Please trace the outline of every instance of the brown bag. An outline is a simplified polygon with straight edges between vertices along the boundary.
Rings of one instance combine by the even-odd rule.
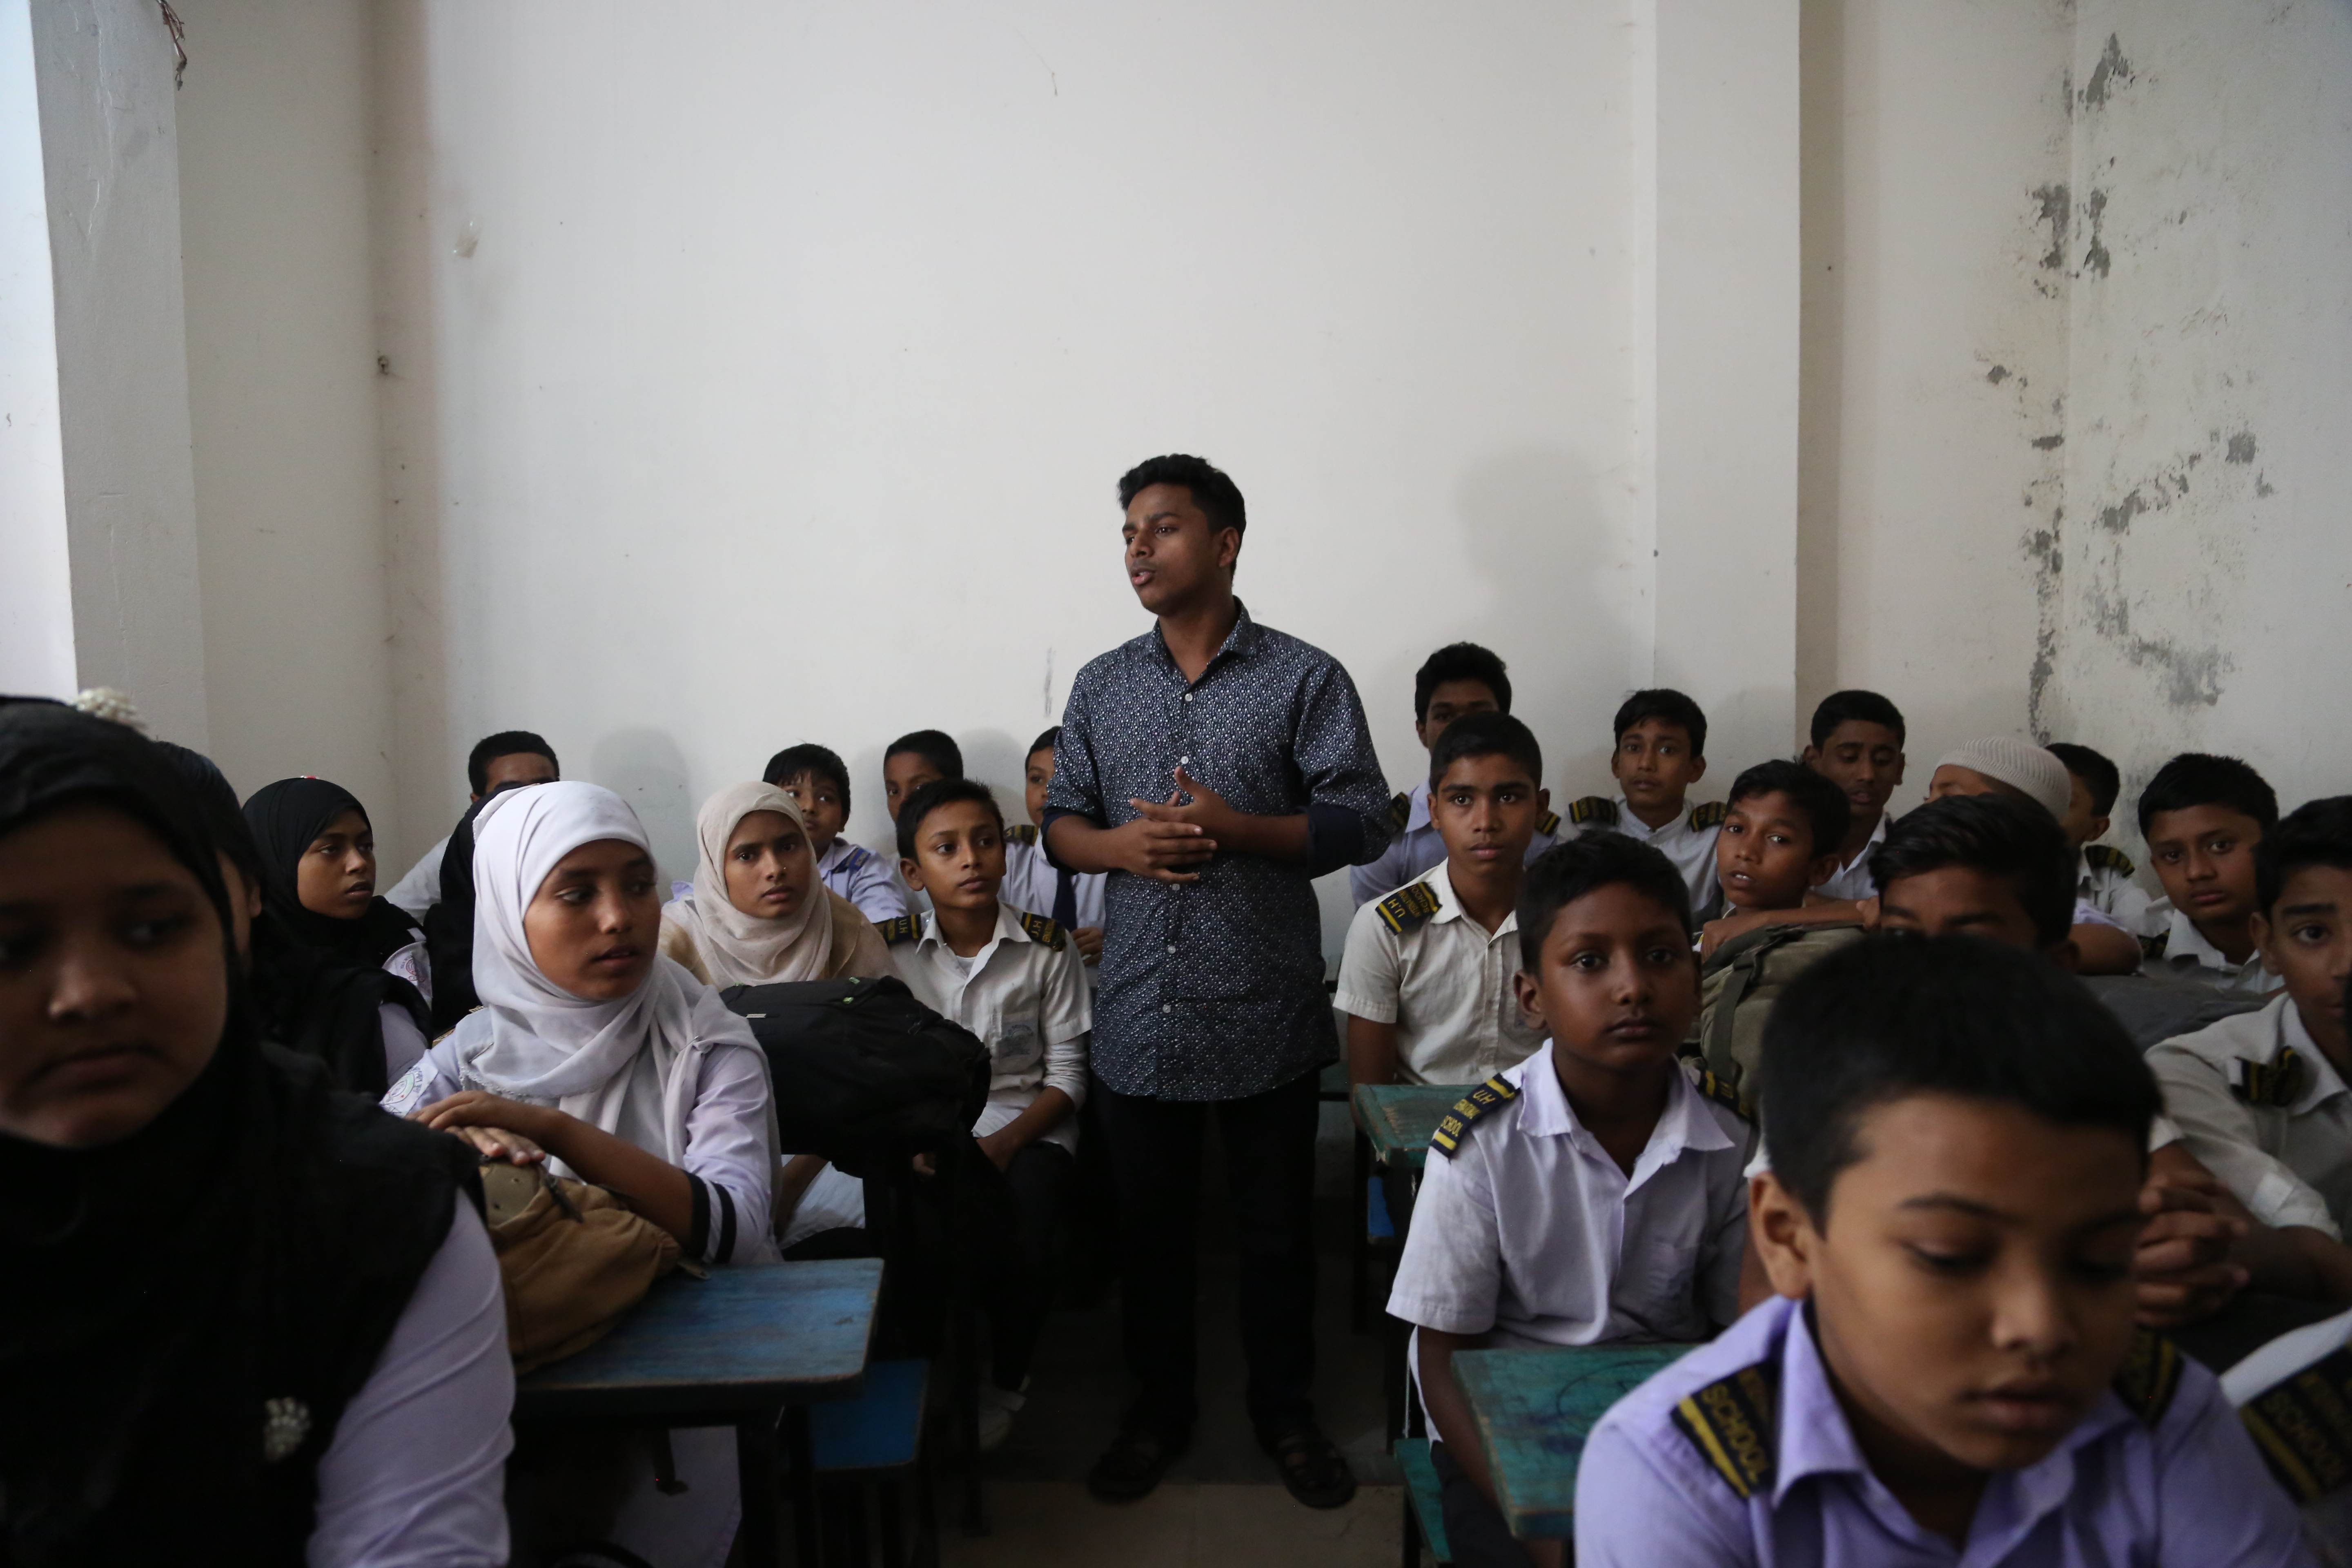
[[[509,1350],[519,1374],[580,1352],[604,1336],[656,1280],[679,1265],[680,1247],[671,1234],[635,1213],[616,1193],[574,1180],[557,1178],[541,1167],[486,1162],[481,1168],[488,1223],[504,1288]]]

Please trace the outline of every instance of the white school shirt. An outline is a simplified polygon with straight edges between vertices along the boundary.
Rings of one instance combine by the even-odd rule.
[[[2103,845],[2089,845],[2078,852],[2076,888],[2078,900],[2090,903],[2136,937],[2149,938],[2167,928],[2168,908],[2136,881],[2133,863],[2119,852]]]
[[[908,913],[907,896],[897,877],[895,866],[876,851],[838,837],[817,859],[818,877],[824,886],[851,903],[877,926]]]
[[[1589,1344],[1614,1341],[1698,1341],[1734,1320],[1747,1226],[1747,1194],[1742,1172],[1755,1132],[1747,1121],[1698,1092],[1692,1063],[1673,1075],[1666,1106],[1630,1177],[1577,1121],[1554,1069],[1549,1041],[1525,1063],[1500,1075],[1516,1095],[1478,1113],[1459,1133],[1454,1156],[1432,1147],[1387,1310],[1401,1320],[1456,1335],[1487,1334],[1495,1348]]]
[[[963,960],[940,937],[935,916],[916,916],[913,937],[890,943],[889,952],[896,971],[920,1002],[979,1037],[991,1050],[992,1074],[988,1101],[974,1126],[974,1136],[985,1136],[1013,1121],[1047,1088],[1061,1089],[1076,1107],[1084,1103],[1092,1004],[1078,952],[1049,920],[1030,916],[1000,900],[995,933],[977,955]],[[1077,1117],[1072,1113],[1055,1123],[1042,1137],[1075,1152]]]
[[[1892,814],[1883,811],[1868,840],[1851,860],[1840,865],[1832,876],[1812,889],[1826,899],[1856,901],[1876,897],[1878,890],[1874,879],[1869,871],[1869,861],[1887,837]]]
[[[421,1275],[366,1382],[345,1407],[317,1472],[318,1512],[304,1554],[310,1568],[496,1568],[509,1558],[503,1469],[512,1445],[509,1419],[515,1392],[500,1274],[483,1221],[469,1200],[459,1197],[450,1231]]]
[[[699,1061],[694,1104],[686,1120],[687,1142],[678,1163],[693,1184],[697,1212],[709,1215],[701,1247],[690,1260],[707,1264],[768,1261],[774,1256],[769,1231],[775,1163],[768,1139],[772,1094],[766,1065],[759,1047],[730,1042],[704,1051]],[[382,1099],[383,1108],[401,1117],[468,1087],[454,1031],[432,1046]],[[650,1110],[661,1104],[660,1080],[648,1053],[641,1053],[628,1070],[642,1075],[631,1090],[631,1106],[646,1108],[649,1115],[634,1122],[625,1117],[614,1135],[660,1157],[665,1136],[650,1119]],[[547,1167],[561,1178],[578,1174],[551,1154]]]
[[[2282,993],[2258,1012],[2237,1015],[2153,1047],[2146,1058],[2164,1093],[2167,1114],[2178,1124],[2189,1149],[2264,1224],[2309,1226],[2338,1238],[2352,1227],[2352,1092],[2312,1039],[2293,1000]],[[2285,1081],[2272,1076],[2289,1048],[2298,1063]]]
[[[2242,963],[2231,963],[2199,931],[2190,917],[2164,901],[2161,908],[2166,916],[2159,955],[2147,960],[2144,969],[2202,982],[2228,994],[2265,997],[2284,984],[2284,978],[2266,973],[2258,949]]]
[[[1543,1042],[1542,1027],[1523,1017],[1511,979],[1520,966],[1518,929],[1514,910],[1491,935],[1465,911],[1453,888],[1446,862],[1441,862],[1391,897],[1356,910],[1348,935],[1333,1005],[1349,1016],[1396,1026],[1398,1079],[1406,1083],[1466,1084],[1479,1082],[1528,1058]],[[1421,913],[1428,900],[1411,896],[1413,888],[1426,888],[1436,901],[1434,913]]]
[[[420,921],[430,908],[440,900],[440,873],[449,837],[446,836],[429,849],[383,897]]]
[[[1391,821],[1396,829],[1386,849],[1371,862],[1349,868],[1350,892],[1358,908],[1408,883],[1445,860],[1448,855],[1440,832],[1433,823],[1430,803],[1431,786],[1425,778],[1391,803]],[[1561,818],[1549,810],[1542,815],[1524,857],[1528,864],[1558,842]]]
[[[1716,845],[1726,809],[1720,802],[1691,806],[1660,828],[1651,829],[1635,816],[1622,795],[1612,801],[1591,796],[1572,804],[1570,810],[1571,831],[1579,836],[1594,831],[1616,831],[1664,852],[1682,875],[1689,891],[1695,926],[1715,917],[1722,905],[1717,875]]]
[[[1038,829],[1024,824],[1008,826],[1005,844],[1006,873],[1000,889],[1000,901],[1019,910],[1039,912],[1052,918],[1060,871],[1048,859]],[[1105,923],[1105,889],[1107,872],[1075,875],[1076,929],[1101,929]]]

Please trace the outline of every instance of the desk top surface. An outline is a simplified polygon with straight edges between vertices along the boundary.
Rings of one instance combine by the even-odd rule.
[[[1420,1169],[1425,1162],[1431,1139],[1442,1116],[1469,1090],[1470,1085],[1357,1085],[1353,1091],[1354,1103],[1377,1163]]]
[[[679,1272],[659,1281],[626,1320],[590,1349],[530,1373],[518,1383],[518,1413],[527,1415],[610,1414],[725,1415],[812,1400],[854,1396],[864,1375],[882,1272],[880,1260],[866,1258],[719,1268],[701,1280]]]
[[[1577,1468],[1586,1438],[1610,1405],[1694,1347],[1685,1344],[1615,1344],[1601,1346],[1461,1352],[1454,1357],[1454,1369],[1472,1411],[1503,1515],[1515,1535],[1523,1539],[1571,1538]]]

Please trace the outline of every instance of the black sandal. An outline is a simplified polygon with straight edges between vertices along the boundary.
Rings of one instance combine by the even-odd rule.
[[[1086,1482],[1088,1491],[1099,1500],[1122,1502],[1137,1500],[1150,1494],[1189,1445],[1189,1435],[1163,1435],[1143,1425],[1123,1426],[1111,1446],[1089,1470]]]
[[[1310,1508],[1328,1510],[1343,1507],[1355,1498],[1358,1485],[1344,1454],[1319,1428],[1309,1422],[1272,1434],[1261,1434],[1261,1446],[1276,1459],[1284,1483],[1296,1500]]]

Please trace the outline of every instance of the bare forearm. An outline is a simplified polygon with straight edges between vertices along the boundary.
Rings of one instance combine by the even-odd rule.
[[[1043,1089],[1034,1100],[1012,1121],[989,1137],[1003,1141],[1010,1155],[1043,1135],[1063,1121],[1076,1107],[1069,1094],[1060,1088],[1048,1087]]]
[[[2077,955],[2077,973],[2095,975],[2131,974],[2140,967],[2142,954],[2138,941],[2122,929],[2094,922],[2074,924],[2069,933]]]
[[[633,1144],[562,1112],[550,1110],[544,1129],[536,1135],[541,1145],[588,1182],[609,1188],[623,1196],[639,1215],[670,1233],[683,1246],[690,1241],[692,1229],[692,1184],[686,1172]]]
[[[1347,1036],[1349,1083],[1383,1085],[1394,1082],[1397,1077],[1396,1025],[1349,1016],[1348,1020]]]
[[[2309,1226],[2270,1227],[2257,1225],[2250,1227],[2233,1252],[2233,1259],[2248,1269],[2251,1288],[2272,1293],[2334,1303],[2352,1302],[2352,1248]]]

